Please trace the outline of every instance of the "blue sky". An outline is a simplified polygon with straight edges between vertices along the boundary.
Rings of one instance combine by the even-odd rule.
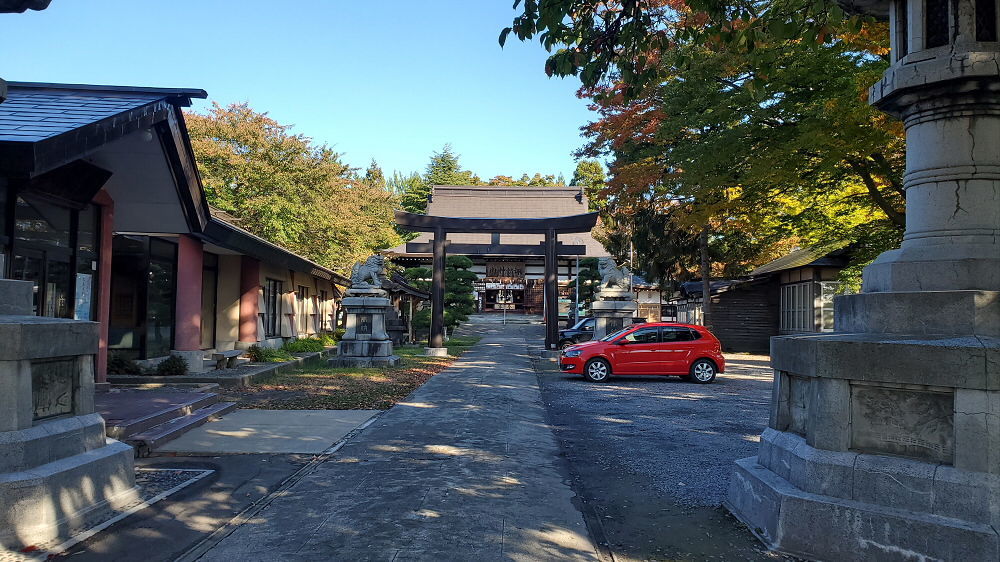
[[[542,66],[547,53],[535,42],[522,44],[513,37],[502,51],[497,42],[498,32],[512,20],[511,0],[366,1],[304,0],[293,2],[246,0],[54,0],[46,11],[0,16],[0,76],[8,80],[203,88],[219,103],[247,101],[258,111],[266,111],[279,122],[295,124],[295,130],[335,147],[351,165],[364,168],[374,157],[387,172],[423,170],[431,153],[450,141],[464,166],[486,179],[498,174],[545,173],[572,175],[575,164],[571,153],[582,144],[578,128],[592,119],[584,100],[576,99],[577,79],[546,78]],[[194,108],[203,110],[209,103],[201,101]]]

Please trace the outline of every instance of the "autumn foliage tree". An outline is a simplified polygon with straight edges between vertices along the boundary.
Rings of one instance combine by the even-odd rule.
[[[796,245],[821,245],[836,241],[853,242],[858,265],[897,243],[905,220],[905,194],[902,189],[903,141],[901,125],[868,106],[865,93],[887,67],[887,32],[885,26],[850,16],[829,4],[789,0],[731,3],[715,0],[663,1],[643,0],[559,2],[542,0],[522,3],[523,13],[510,28],[522,40],[538,35],[546,49],[556,49],[545,67],[551,75],[579,75],[598,118],[583,130],[589,141],[577,156],[611,158],[610,177],[603,192],[609,246],[620,255],[629,246],[647,246],[639,255],[641,268],[656,275],[692,275],[692,240],[708,228],[714,274],[738,275]]]
[[[282,124],[242,103],[223,107],[215,103],[207,113],[187,113],[185,117],[203,184],[209,204],[235,218],[240,227],[324,265],[343,272],[349,271],[352,264],[367,257],[374,250],[396,245],[398,237],[393,227],[392,211],[397,205],[396,197],[382,186],[372,185],[357,177],[354,170],[340,160],[340,155],[324,145],[316,145],[305,135],[291,133],[290,126]]]

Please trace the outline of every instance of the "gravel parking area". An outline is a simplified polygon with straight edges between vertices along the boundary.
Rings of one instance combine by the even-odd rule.
[[[766,356],[735,354],[727,356],[727,373],[719,376],[714,384],[699,385],[671,377],[614,377],[606,384],[587,383],[582,377],[559,373],[552,362],[537,361],[539,380],[552,424],[568,459],[577,492],[593,513],[597,528],[616,560],[773,560],[779,557],[765,551],[749,532],[720,506],[726,494],[734,460],[754,455],[768,416],[772,377]]]

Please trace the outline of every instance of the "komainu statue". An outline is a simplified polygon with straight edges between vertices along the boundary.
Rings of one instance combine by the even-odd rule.
[[[612,258],[600,258],[598,262],[598,271],[601,276],[601,289],[627,289],[628,285],[625,280],[629,275],[627,268],[617,266]]]
[[[363,263],[357,263],[353,266],[351,277],[352,287],[363,287],[382,288],[380,276],[383,272],[385,267],[384,257],[380,255],[372,255]]]

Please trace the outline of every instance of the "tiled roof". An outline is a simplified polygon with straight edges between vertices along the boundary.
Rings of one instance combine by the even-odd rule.
[[[809,265],[846,265],[840,260],[832,260],[837,263],[816,263],[831,254],[845,248],[850,243],[847,241],[837,241],[817,246],[797,249],[775,260],[757,268],[750,273],[752,277],[792,269]]]
[[[581,188],[571,186],[543,187],[449,186],[435,186],[427,211],[428,215],[452,217],[507,218],[539,218],[569,216],[588,213],[587,199]],[[587,248],[586,257],[603,257],[609,255],[601,243],[594,239],[590,232],[559,235],[559,242],[569,245],[584,244]],[[448,241],[454,244],[491,244],[491,232],[478,233],[448,233]],[[544,241],[544,234],[501,234],[501,243],[539,245]],[[422,243],[430,242],[434,236],[430,233],[422,233],[411,242]],[[405,243],[387,251],[398,255],[407,254]]]
[[[121,88],[102,86],[66,85],[8,82],[8,98],[0,106],[0,141],[17,142],[35,142],[56,136],[166,98],[204,97],[204,92],[197,90],[142,88]]]
[[[435,186],[427,211],[428,215],[451,217],[543,218],[583,214],[588,212],[588,202],[580,187],[569,186],[553,187],[442,186]]]

